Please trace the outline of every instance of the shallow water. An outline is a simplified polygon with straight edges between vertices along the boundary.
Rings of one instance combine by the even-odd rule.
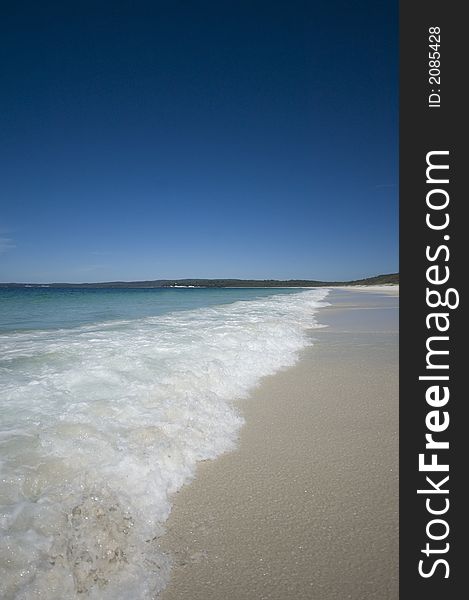
[[[292,290],[60,290],[32,289],[0,291],[1,467],[0,525],[3,535],[0,544],[0,594],[2,598],[63,600],[69,598],[150,599],[167,584],[171,559],[159,550],[158,539],[171,507],[171,495],[193,477],[197,461],[211,459],[233,447],[242,420],[231,402],[246,396],[261,378],[294,363],[300,350],[311,342],[306,330],[317,325],[314,317],[327,294],[326,289]]]

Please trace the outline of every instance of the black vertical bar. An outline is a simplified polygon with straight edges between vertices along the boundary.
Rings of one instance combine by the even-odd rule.
[[[469,568],[466,557],[467,521],[464,514],[467,502],[463,490],[467,469],[469,422],[464,416],[469,399],[463,383],[464,372],[469,369],[469,352],[465,345],[463,322],[466,295],[464,279],[468,277],[469,253],[465,243],[469,236],[463,215],[469,199],[463,183],[468,170],[464,162],[469,156],[466,146],[467,116],[463,89],[468,87],[468,25],[463,16],[464,2],[418,1],[400,2],[400,224],[401,248],[400,257],[401,293],[400,457],[400,599],[460,598]],[[434,408],[426,401],[426,391],[432,385],[448,386],[450,396],[448,403],[437,408],[441,424],[446,411],[450,419],[449,428],[433,434],[434,440],[449,441],[449,449],[427,450],[425,434],[432,433],[425,421]],[[457,291],[449,294],[454,304],[458,292],[461,301],[458,308],[428,307],[427,288],[439,291],[443,296],[450,287]],[[440,355],[431,363],[448,364],[448,369],[427,369],[427,344],[429,336],[449,336],[449,341],[433,341],[434,348],[449,350],[449,355]],[[430,179],[449,179],[448,183],[426,182],[427,152],[447,150],[448,154],[433,155],[432,162],[450,166],[448,170],[430,170]],[[427,463],[434,452],[439,463],[449,464],[449,471],[420,471],[418,459],[423,452]],[[450,323],[448,331],[438,332],[435,318],[426,319],[430,313],[445,313]],[[430,477],[437,486],[449,474],[449,481],[439,487],[449,493],[417,494],[418,489],[434,489],[425,477]],[[446,193],[449,198],[449,205],[440,211],[427,206],[427,193],[439,189],[443,191],[430,194],[430,203],[445,203]],[[429,272],[430,278],[449,273],[448,282],[435,284],[428,281],[427,268],[437,265],[437,269]],[[434,225],[443,225],[446,212],[450,220],[446,229],[431,229],[426,222],[427,212]],[[419,380],[419,376],[449,376],[449,381]],[[448,499],[450,508],[439,516],[428,512],[427,499],[432,510],[444,510]],[[436,518],[445,521],[449,529],[441,522],[429,523]],[[442,536],[442,540],[433,540],[427,532],[436,537]],[[431,552],[423,553],[428,542]],[[440,326],[446,322],[446,317],[441,317]],[[426,257],[427,246],[432,259]],[[438,62],[429,62],[438,55]]]

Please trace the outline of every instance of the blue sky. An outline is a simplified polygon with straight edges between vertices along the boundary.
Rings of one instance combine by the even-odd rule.
[[[350,279],[398,270],[398,131],[397,2],[388,1],[229,1],[155,2],[12,3],[1,20],[0,43],[4,64],[0,112],[2,174],[0,180],[0,281],[91,281],[207,277]]]

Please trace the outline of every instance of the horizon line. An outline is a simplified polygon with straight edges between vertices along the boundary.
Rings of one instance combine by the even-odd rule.
[[[381,278],[399,277],[399,272],[380,274],[356,279],[344,280],[325,280],[305,278],[296,278],[282,279],[268,278],[264,279],[254,278],[230,278],[222,277],[200,278],[196,277],[174,278],[149,279],[139,280],[119,280],[92,282],[62,282],[58,281],[48,282],[0,282],[0,286],[71,286],[116,285],[126,285],[152,283],[168,284],[171,282],[234,282],[279,282],[283,283],[300,282],[308,282],[324,284],[337,284],[358,282]]]

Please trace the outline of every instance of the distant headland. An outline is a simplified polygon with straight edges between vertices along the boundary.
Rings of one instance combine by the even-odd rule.
[[[121,281],[90,283],[28,283],[0,283],[0,288],[46,287],[51,288],[92,288],[96,289],[107,288],[127,288],[131,289],[146,288],[213,288],[280,287],[320,287],[364,285],[384,285],[399,284],[399,273],[380,275],[363,279],[348,281],[325,281],[296,279],[286,280],[279,280],[269,279],[265,280],[249,279],[169,279],[138,281]]]

